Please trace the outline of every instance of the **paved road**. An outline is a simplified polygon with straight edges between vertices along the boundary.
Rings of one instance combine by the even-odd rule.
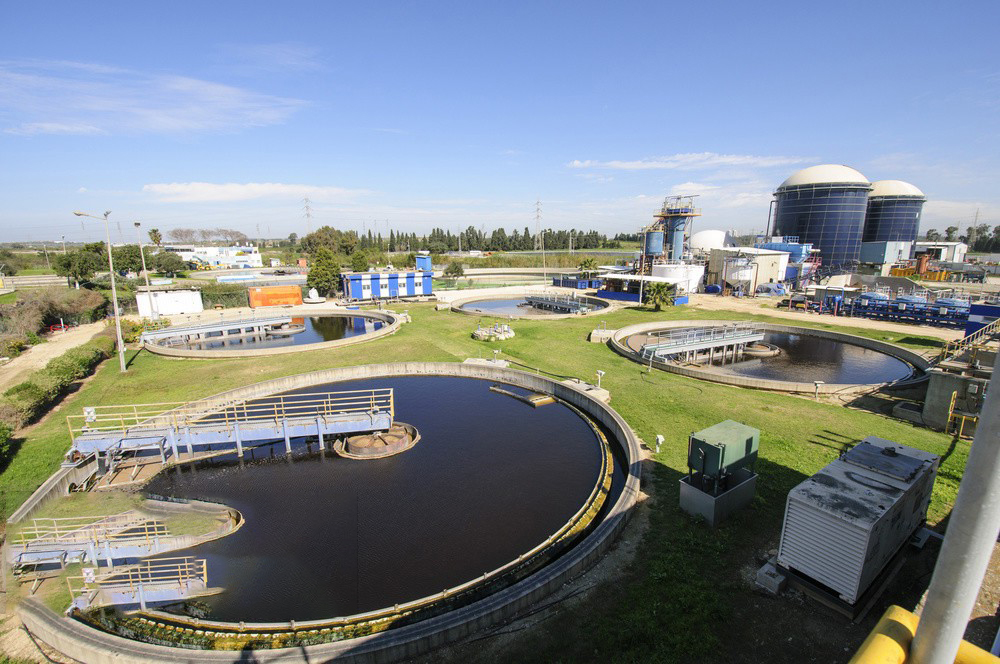
[[[0,367],[0,392],[26,379],[30,373],[44,367],[49,361],[70,349],[83,344],[88,341],[105,327],[104,321],[71,328],[64,332],[55,332],[44,335],[46,342],[31,347],[20,355]]]

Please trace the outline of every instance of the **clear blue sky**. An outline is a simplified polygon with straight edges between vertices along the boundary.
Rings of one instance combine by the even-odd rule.
[[[276,237],[306,230],[302,198],[312,199],[313,227],[370,228],[373,221],[421,234],[433,227],[533,227],[535,200],[541,198],[544,225],[630,233],[648,221],[669,193],[697,193],[705,214],[696,228],[763,229],[772,190],[794,170],[817,163],[846,163],[873,179],[904,179],[928,194],[924,228],[970,223],[978,207],[981,222],[1000,224],[1000,47],[994,31],[1000,22],[1000,3],[884,2],[795,3],[463,2],[105,2],[6,2],[0,32],[0,240],[100,239],[99,228],[71,216],[75,208],[97,214],[110,209],[130,240],[133,219],[161,228],[222,226]]]

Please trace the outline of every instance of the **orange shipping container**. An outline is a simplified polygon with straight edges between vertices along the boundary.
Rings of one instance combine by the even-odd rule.
[[[301,287],[297,285],[291,285],[289,286],[253,287],[248,288],[249,294],[249,302],[251,308],[271,306],[300,305],[302,301]]]

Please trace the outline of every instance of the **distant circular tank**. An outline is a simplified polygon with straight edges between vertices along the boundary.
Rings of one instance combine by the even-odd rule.
[[[860,249],[867,208],[867,200],[871,184],[864,175],[852,168],[843,165],[825,164],[802,169],[793,174],[781,184],[775,192],[775,235],[798,236],[799,242],[810,243],[819,251],[824,266],[840,270],[849,270],[856,266],[860,258]]]
[[[873,183],[868,199],[863,241],[868,242],[913,242],[917,240],[922,208],[926,198],[921,190],[909,183],[897,180],[883,180]]]
[[[651,231],[646,232],[645,247],[645,255],[662,255],[664,252],[664,233],[661,231]]]
[[[712,249],[719,249],[732,245],[727,232],[722,230],[702,230],[692,235],[690,239],[690,246],[693,251],[709,251]]]

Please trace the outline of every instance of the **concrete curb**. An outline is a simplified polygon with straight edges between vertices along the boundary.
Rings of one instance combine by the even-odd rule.
[[[267,356],[318,350],[330,350],[345,346],[369,341],[393,334],[398,330],[402,323],[401,318],[392,312],[373,310],[353,312],[348,313],[341,310],[335,313],[322,313],[323,316],[362,317],[389,323],[380,330],[373,332],[348,338],[310,344],[296,345],[272,348],[249,349],[243,350],[234,349],[228,350],[197,350],[170,348],[150,343],[143,344],[143,348],[152,353],[165,356],[201,359],[222,359]]]
[[[529,314],[519,315],[497,314],[486,312],[479,312],[461,309],[465,305],[473,302],[500,299],[514,299],[531,295],[545,294],[545,291],[524,291],[518,292],[504,293],[500,296],[475,296],[451,300],[450,305],[451,311],[470,316],[484,316],[493,318],[523,320],[557,320],[573,318],[578,318],[610,313],[620,307],[618,303],[593,296],[578,296],[581,300],[606,305],[601,309],[581,314]]]
[[[514,617],[592,566],[608,549],[625,526],[638,497],[642,455],[637,438],[622,417],[604,403],[587,395],[582,389],[524,371],[482,364],[412,362],[344,367],[273,379],[217,395],[213,398],[251,398],[323,383],[356,379],[413,375],[457,376],[496,381],[552,394],[570,403],[609,428],[626,459],[627,478],[623,490],[600,523],[570,551],[532,575],[503,590],[459,609],[396,629],[344,641],[304,647],[254,651],[252,657],[255,662],[316,662],[338,658],[345,662],[371,664],[396,661],[415,657]],[[35,598],[27,598],[16,609],[26,628],[37,638],[61,652],[88,663],[140,664],[151,661],[187,663],[248,661],[246,652],[195,650],[147,644],[104,633],[75,620],[56,615]]]
[[[736,376],[705,369],[686,367],[655,361],[651,364],[661,370],[698,379],[741,387],[783,392],[812,394],[816,393],[816,385],[811,382],[807,383]],[[930,364],[922,355],[889,343],[839,332],[771,323],[763,323],[765,330],[769,332],[804,334],[851,344],[890,355],[907,363],[921,371],[926,371]],[[616,353],[643,364],[649,364],[624,343],[630,335],[672,328],[730,324],[740,321],[728,320],[673,320],[638,324],[616,329],[607,343]],[[885,382],[868,384],[819,384],[819,394],[848,394],[864,392],[889,384]]]

